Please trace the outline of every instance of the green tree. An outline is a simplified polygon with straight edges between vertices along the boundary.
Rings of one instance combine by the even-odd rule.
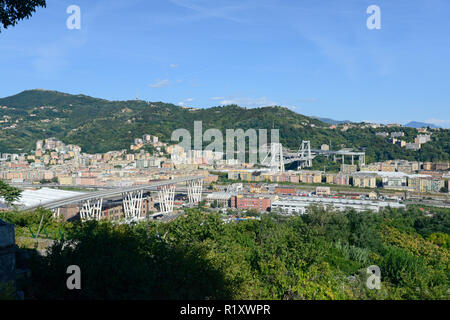
[[[23,19],[28,18],[35,12],[37,7],[46,7],[46,0],[0,0],[0,23],[5,30],[10,26],[16,25],[18,21]],[[1,27],[0,30],[1,33]]]
[[[13,187],[1,180],[0,181],[0,197],[3,197],[8,205],[9,206],[13,202],[18,200],[19,199],[22,192],[20,189]]]

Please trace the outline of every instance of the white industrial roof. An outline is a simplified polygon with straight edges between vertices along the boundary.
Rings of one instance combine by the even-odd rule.
[[[27,189],[23,191],[19,200],[12,204],[17,205],[23,207],[31,207],[40,205],[44,205],[46,203],[58,200],[64,199],[83,194],[83,192],[79,192],[63,190],[53,189],[44,187],[40,189],[35,190],[31,189]]]
[[[415,178],[426,177],[430,177],[430,175],[420,174],[409,174],[402,172],[398,172],[380,171],[359,171],[358,174],[365,174],[363,173],[372,174],[376,174],[381,177],[406,177]]]
[[[227,192],[215,192],[207,195],[207,199],[212,200],[227,200],[231,198],[232,194]]]

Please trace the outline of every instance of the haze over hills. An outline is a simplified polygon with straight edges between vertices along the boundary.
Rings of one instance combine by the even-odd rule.
[[[436,124],[422,122],[414,121],[410,121],[404,125],[405,127],[416,128],[416,129],[423,128],[432,128],[436,129],[437,128],[442,128],[439,126],[434,125]],[[325,123],[332,125],[347,124],[353,123],[357,123],[359,122],[347,120],[336,120],[328,118],[315,117],[311,117],[317,119]]]
[[[348,123],[352,123],[352,121],[348,120],[336,120],[328,118],[315,117],[311,117],[317,119],[323,122],[331,125],[342,124]]]
[[[405,125],[406,127],[417,128],[439,128],[439,127],[433,124],[422,122],[412,121],[410,122],[409,122]]]
[[[330,129],[330,125],[318,119],[298,114],[287,108],[277,106],[258,108],[243,108],[236,105],[221,106],[204,109],[187,108],[161,102],[150,102],[133,100],[125,101],[112,101],[81,95],[73,95],[56,91],[40,90],[27,90],[16,95],[0,99],[0,116],[3,120],[0,136],[0,152],[28,152],[33,149],[37,140],[54,136],[66,143],[73,143],[81,146],[84,152],[93,153],[124,149],[128,149],[135,139],[146,133],[159,136],[162,141],[170,142],[172,132],[183,127],[193,133],[193,121],[203,121],[203,132],[209,128],[217,128],[225,135],[226,129],[280,129],[280,141],[289,149],[298,150],[302,140],[310,140],[313,148],[318,148],[323,144],[331,144],[332,149],[347,147],[366,150],[369,160],[397,158],[412,159],[448,159],[450,151],[448,130],[433,134],[433,139],[418,152],[406,150],[390,143],[385,139],[376,138],[374,129],[357,127],[344,131],[340,129]],[[412,141],[417,134],[417,129],[403,128],[406,140]]]

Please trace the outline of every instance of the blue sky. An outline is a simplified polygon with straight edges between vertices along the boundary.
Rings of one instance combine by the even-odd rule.
[[[165,102],[202,108],[231,103],[249,107],[272,105],[286,106],[299,113],[343,120],[405,123],[411,120],[432,122],[450,128],[450,0],[299,0],[295,1],[279,0],[90,0],[47,0],[47,8],[38,10],[32,18],[0,32],[0,97],[10,96],[26,89],[41,88],[117,100],[139,99]],[[381,8],[381,30],[370,30],[366,27],[367,7],[374,4]],[[68,30],[66,8],[73,3],[81,8],[81,30]]]

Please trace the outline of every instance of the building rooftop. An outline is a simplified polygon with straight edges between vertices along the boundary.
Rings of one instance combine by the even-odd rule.
[[[45,187],[37,190],[32,189],[28,189],[23,191],[19,200],[13,203],[15,205],[26,208],[44,204],[50,202],[57,200],[61,200],[83,194],[83,192],[79,192],[62,190],[47,188]],[[0,198],[0,202],[4,199]]]

